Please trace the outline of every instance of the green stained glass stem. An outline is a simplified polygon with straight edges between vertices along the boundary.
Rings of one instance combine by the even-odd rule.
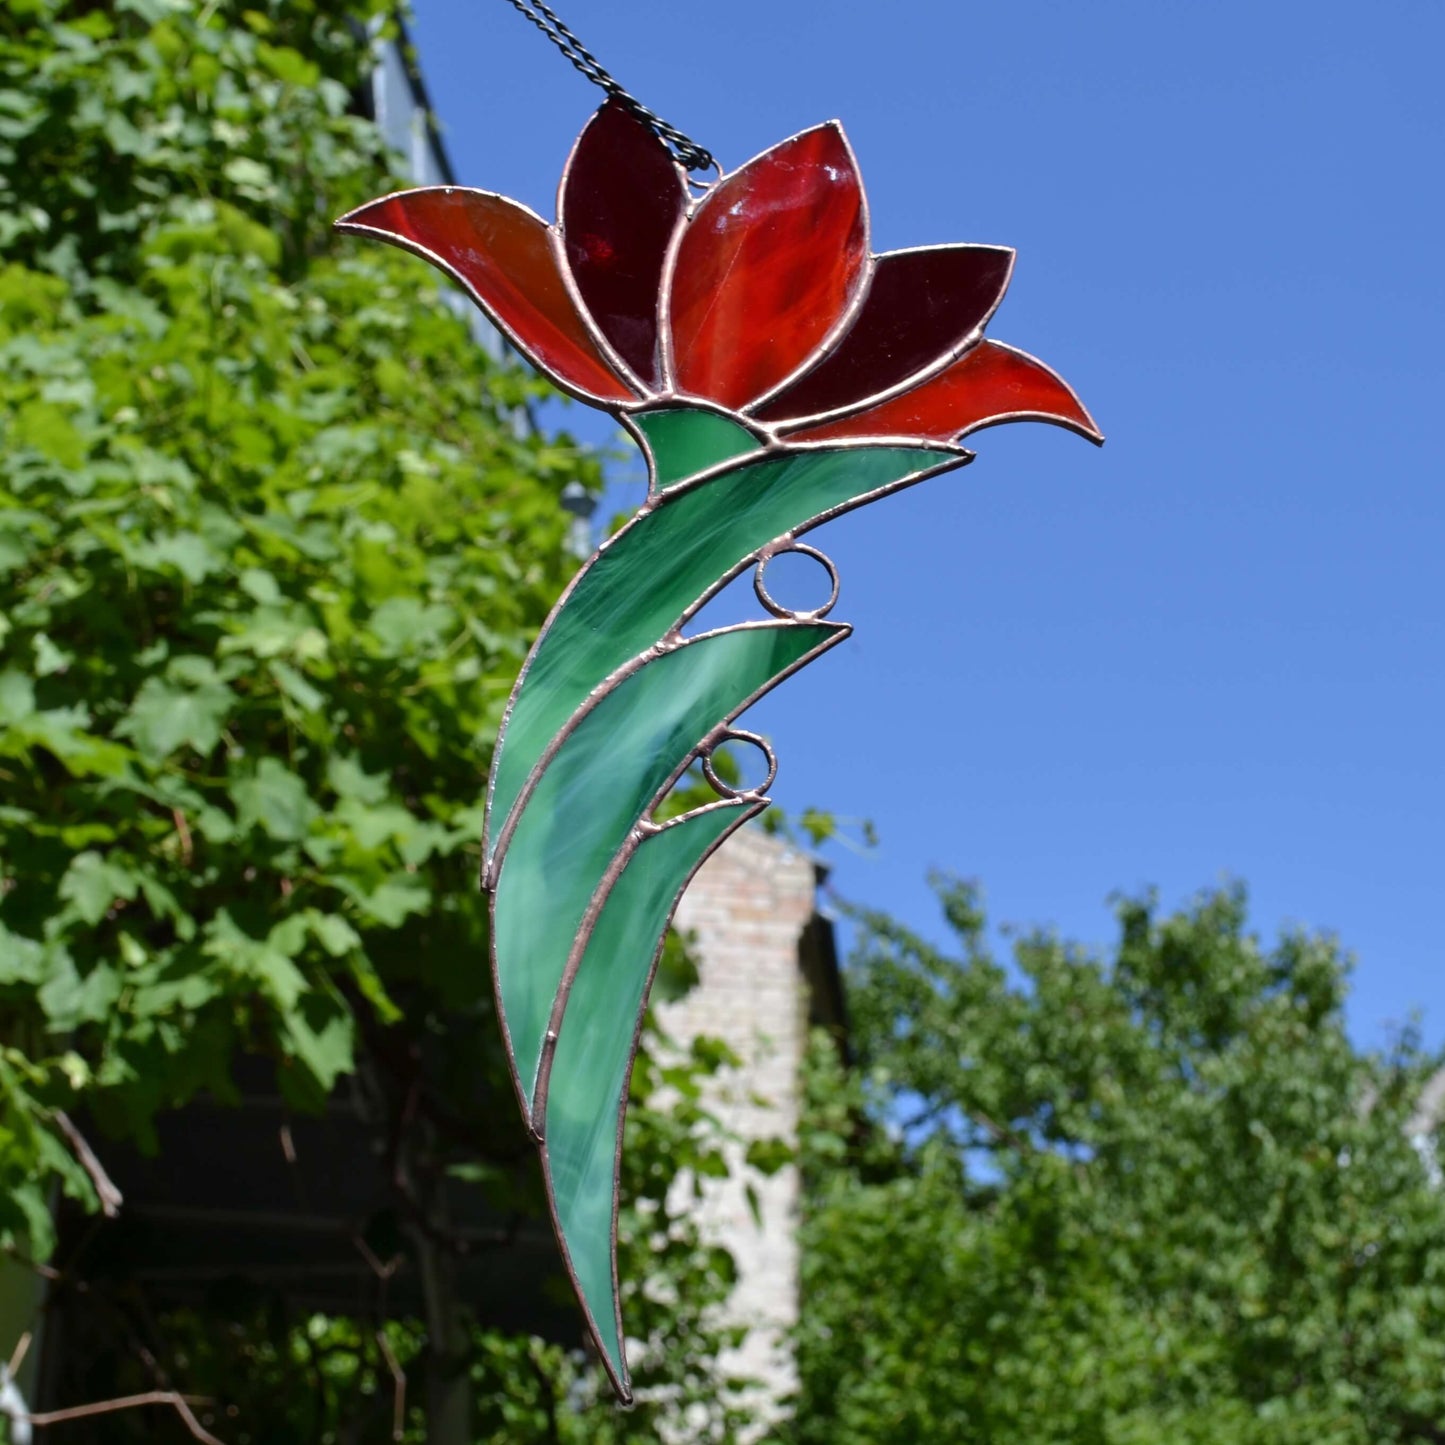
[[[762,444],[746,427],[724,415],[698,408],[672,408],[637,414],[631,421],[643,438],[651,461],[650,491],[657,491],[737,457],[759,450]]]
[[[614,1382],[626,1397],[627,1383],[615,1271],[617,1150],[636,1033],[656,956],[674,907],[692,872],[729,832],[766,805],[755,792],[700,810],[657,829],[649,815],[682,773],[761,693],[848,634],[844,625],[796,617],[749,623],[686,639],[678,631],[705,601],[772,544],[848,508],[968,460],[952,450],[864,443],[839,447],[765,446],[745,427],[711,409],[671,408],[630,418],[648,453],[653,485],[643,509],[587,563],[548,621],[513,696],[495,757],[489,800],[485,880],[492,894],[492,949],[500,1011],[524,1111],[542,1146],[548,1193],[574,1281]]]

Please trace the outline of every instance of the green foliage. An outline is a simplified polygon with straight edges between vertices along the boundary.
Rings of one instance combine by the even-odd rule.
[[[134,9],[114,23],[96,11],[6,47],[9,83],[25,74],[31,128],[12,138],[11,190],[36,178],[34,195],[6,197],[3,210],[33,218],[35,231],[11,236],[0,281],[0,529],[4,574],[0,699],[5,1003],[58,1053],[41,1060],[57,1103],[74,1092],[60,1046],[79,1052],[92,1072],[91,1110],[143,1138],[152,1112],[206,1085],[224,1094],[234,1048],[274,1049],[293,1098],[316,1100],[352,1062],[351,997],[389,1021],[399,1015],[389,991],[415,978],[461,1001],[476,989],[485,913],[471,878],[488,744],[529,637],[566,575],[559,450],[539,437],[517,438],[506,409],[527,385],[480,353],[427,277],[400,257],[333,246],[327,224],[337,204],[377,181],[381,160],[368,129],[347,113],[344,85],[286,80],[316,71],[303,55],[179,8]],[[13,1214],[35,1175],[4,1191]],[[257,180],[264,155],[277,175]]]
[[[986,952],[980,903],[970,886],[944,878],[937,889],[961,952],[947,955],[885,917],[864,913],[848,981],[859,1069],[845,1074],[831,1043],[819,1039],[811,1059],[804,1154],[809,1185],[804,1234],[805,1286],[796,1441],[1026,1442],[1030,1445],[1373,1445],[1440,1440],[1445,1418],[1445,1201],[1410,1133],[1422,1087],[1442,1063],[1405,1032],[1384,1056],[1357,1051],[1344,1030],[1348,965],[1331,939],[1292,934],[1267,951],[1247,932],[1242,892],[1213,894],[1169,918],[1147,901],[1120,905],[1121,942],[1107,961],[1041,933],[1019,941],[1009,968]]]
[[[0,18],[0,1243],[46,1254],[52,1186],[96,1204],[55,1116],[82,1107],[108,1131],[150,1145],[155,1115],[205,1090],[230,1098],[232,1060],[241,1052],[270,1054],[292,1104],[316,1107],[368,1042],[394,1054],[427,1045],[429,1097],[444,1099],[461,1140],[427,1145],[438,1159],[535,1208],[535,1181],[485,1163],[520,1142],[486,976],[487,918],[477,881],[484,781],[504,702],[535,631],[575,566],[558,497],[566,481],[600,482],[594,457],[516,423],[541,384],[482,351],[429,272],[402,254],[333,237],[331,218],[398,182],[373,127],[353,114],[349,95],[368,67],[367,26],[379,2],[124,0],[115,5],[13,0]],[[644,1360],[637,1379],[664,1401],[623,1418],[566,1404],[575,1363],[515,1342],[477,1347],[478,1400],[550,1388],[590,1439],[652,1439],[660,1412],[702,1405],[698,1438],[726,1439],[731,1415],[703,1382],[715,1337],[704,1324],[731,1272],[664,1203],[675,1170],[718,1159],[715,1127],[687,1095],[680,1110],[635,1109],[623,1278],[660,1278],[663,1295],[628,1303]],[[290,1411],[270,1388],[311,1351],[274,1334],[248,1357],[250,1405]],[[357,1364],[303,1383],[336,1416]],[[698,1058],[688,1080],[720,1065]]]

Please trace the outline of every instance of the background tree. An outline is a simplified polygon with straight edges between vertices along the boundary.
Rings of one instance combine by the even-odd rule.
[[[1348,962],[1331,939],[1292,933],[1268,951],[1247,930],[1243,891],[1218,892],[1167,918],[1148,900],[1121,904],[1119,945],[1106,960],[1043,933],[1021,939],[1008,966],[988,956],[978,895],[968,884],[940,878],[937,891],[960,951],[946,954],[886,917],[864,912],[848,978],[857,1069],[845,1077],[831,1043],[814,1048],[804,1144],[808,1186],[796,1441],[988,1442],[992,1445],[1374,1445],[1445,1440],[1445,1196],[1434,1181],[1434,1143],[1410,1138],[1422,1088],[1441,1064],[1407,1028],[1383,1054],[1358,1050],[1344,1029]]]
[[[109,1133],[149,1145],[156,1116],[204,1089],[227,1099],[238,1054],[270,1056],[292,1103],[313,1108],[359,1063],[369,1071],[403,1155],[401,1206],[415,1239],[435,1180],[462,1170],[505,1212],[539,1203],[492,1015],[477,848],[491,740],[530,639],[573,568],[558,492],[570,479],[598,485],[596,458],[516,421],[541,385],[478,348],[426,269],[388,250],[335,239],[331,218],[402,179],[353,105],[382,3],[309,0],[9,0],[0,19],[0,1245],[42,1261],[52,1246],[52,1187],[95,1207],[95,1188],[65,1124],[80,1108]],[[696,1101],[696,1078],[726,1061],[705,1044],[667,1076],[680,1103],[665,1113],[640,1106],[659,1073],[644,1059],[627,1150],[623,1279],[650,1282],[626,1301],[645,1405],[620,1416],[563,1351],[459,1329],[451,1338],[391,1321],[390,1348],[416,1377],[459,1379],[467,1440],[652,1439],[665,1417],[677,1438],[728,1439],[737,1416],[708,1368],[722,1337],[710,1320],[732,1266],[667,1207],[675,1171],[721,1169],[716,1132]],[[177,1383],[232,1408],[230,1439],[390,1439],[391,1375],[371,1332],[341,1319],[287,1327],[261,1307],[223,1332],[203,1318],[166,1320],[146,1348],[186,1341]],[[90,1422],[88,1439],[162,1439],[177,1423],[148,1413]],[[116,1385],[147,1390],[157,1381],[141,1352]]]

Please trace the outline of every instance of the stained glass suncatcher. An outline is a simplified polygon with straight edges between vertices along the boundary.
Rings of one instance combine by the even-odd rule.
[[[667,924],[692,874],[728,835],[768,806],[767,783],[733,791],[716,782],[719,800],[659,825],[653,813],[687,769],[738,733],[734,720],[765,691],[849,635],[849,625],[827,620],[838,591],[814,611],[790,611],[774,602],[761,580],[769,558],[830,517],[971,461],[961,437],[997,423],[1036,418],[1103,440],[1075,393],[1042,362],[982,335],[1009,282],[1014,252],[999,246],[949,245],[871,255],[866,198],[842,127],[830,122],[787,140],[718,180],[696,200],[667,146],[614,100],[586,125],[563,172],[555,226],[504,196],[454,186],[416,189],[369,202],[336,224],[416,251],[459,281],[519,350],[564,390],[615,415],[639,442],[649,464],[649,496],[631,520],[586,562],[546,623],[514,689],[494,756],[488,791],[482,884],[491,895],[493,980],[520,1104],[538,1146],[559,1243],[591,1331],[619,1397],[631,1398],[615,1258],[618,1170],[628,1082],[647,994]],[[681,630],[715,592],[751,567],[769,617],[688,636]]]

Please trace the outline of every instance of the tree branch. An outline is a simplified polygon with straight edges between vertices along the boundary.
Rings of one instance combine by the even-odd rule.
[[[17,1375],[25,1358],[32,1340],[32,1333],[27,1329],[19,1338],[9,1361],[5,1368],[12,1379]]]
[[[101,1210],[106,1218],[117,1218],[123,1200],[121,1192],[113,1183],[89,1145],[64,1110],[55,1109],[52,1116],[59,1129],[64,1135],[78,1161],[89,1177],[99,1199]]]
[[[155,1405],[168,1405],[175,1409],[193,1438],[205,1445],[224,1445],[217,1438],[205,1430],[190,1408],[191,1403],[211,1403],[196,1397],[186,1397],[171,1391],[152,1391],[144,1393],[48,1412],[27,1414],[21,1418],[31,1425],[40,1427],[127,1409]]]
[[[392,1439],[396,1442],[403,1441],[405,1433],[406,1396],[406,1376],[395,1355],[384,1329],[377,1329],[376,1336],[378,1345],[392,1378],[394,1389]]]
[[[8,1243],[0,1247],[0,1251],[18,1264],[31,1271],[49,1282],[60,1282],[63,1278],[61,1272],[50,1266],[32,1259],[12,1244]]]

